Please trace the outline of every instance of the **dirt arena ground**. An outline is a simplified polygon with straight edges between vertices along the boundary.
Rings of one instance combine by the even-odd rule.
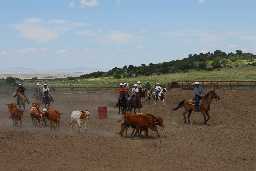
[[[89,92],[83,91],[58,90],[54,93],[55,101],[54,106],[63,112],[60,130],[50,132],[49,128],[33,128],[27,111],[25,115],[23,128],[12,128],[8,116],[6,103],[15,101],[10,97],[13,91],[0,91],[0,170],[7,171],[41,171],[84,170],[93,170],[97,171],[106,170],[142,170],[183,171],[187,170],[192,171],[252,171],[256,170],[256,109],[255,104],[256,90],[224,90],[218,90],[217,93],[222,97],[221,101],[214,103],[211,109],[211,115],[210,126],[204,126],[202,114],[194,113],[192,115],[193,125],[183,125],[181,110],[172,113],[171,109],[181,100],[191,98],[191,91],[187,90],[174,89],[168,92],[166,105],[160,104],[145,105],[142,111],[149,112],[164,118],[165,130],[160,132],[162,138],[123,138],[119,136],[120,124],[117,122],[120,118],[114,105],[117,96],[113,90]],[[92,114],[88,126],[88,130],[80,133],[76,130],[71,130],[68,126],[69,117],[72,110],[88,108]],[[102,105],[108,106],[109,112],[108,119],[104,120],[97,119],[97,107]]]

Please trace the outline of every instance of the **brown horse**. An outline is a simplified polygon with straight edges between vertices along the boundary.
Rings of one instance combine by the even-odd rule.
[[[204,119],[204,124],[208,124],[206,123],[209,121],[210,117],[209,113],[210,109],[210,105],[211,105],[213,99],[214,99],[220,100],[220,98],[213,89],[212,91],[209,91],[206,95],[202,97],[200,107],[200,111],[203,115]],[[175,111],[182,107],[184,107],[185,111],[183,112],[184,122],[185,124],[188,123],[190,124],[190,120],[191,114],[194,110],[195,112],[195,105],[193,100],[184,100],[180,102],[177,107],[173,109]]]
[[[22,127],[22,126],[23,111],[19,109],[18,109],[17,105],[14,103],[9,103],[11,104],[7,104],[9,112],[10,112],[10,120],[11,118],[13,122],[13,126],[15,127],[18,126],[18,122],[19,122],[19,126]]]

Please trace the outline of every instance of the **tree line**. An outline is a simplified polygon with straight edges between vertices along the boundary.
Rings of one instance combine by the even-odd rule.
[[[205,53],[193,54],[189,54],[188,57],[180,60],[173,60],[166,62],[155,64],[151,63],[147,65],[142,63],[140,66],[128,65],[130,66],[124,66],[120,68],[116,67],[106,72],[99,71],[86,74],[80,76],[80,78],[88,78],[109,77],[120,78],[133,77],[142,76],[157,75],[170,73],[187,72],[191,70],[203,70],[208,71],[225,68],[233,68],[246,65],[251,65],[256,66],[256,55],[249,53],[245,53],[241,50],[236,50],[235,52],[227,53],[220,50],[217,50],[212,53],[211,52]]]

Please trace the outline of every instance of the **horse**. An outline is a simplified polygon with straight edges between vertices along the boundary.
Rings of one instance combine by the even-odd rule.
[[[153,90],[151,89],[152,90],[146,89],[145,90],[145,98],[144,102],[151,102],[151,101],[153,98]]]
[[[30,102],[28,98],[24,95],[18,91],[17,91],[14,96],[15,97],[17,97],[17,104],[19,107],[20,109],[22,106],[24,111],[26,108],[26,103],[29,104]]]
[[[45,113],[40,110],[40,104],[38,103],[32,103],[32,106],[30,110],[30,114],[32,121],[32,122],[35,127],[40,126],[41,126],[41,121],[44,125],[42,126],[46,127],[47,125],[47,118],[45,114]]]
[[[158,95],[156,92],[157,91],[153,91],[152,95],[153,99],[155,101],[155,105],[158,101],[162,101],[164,104],[166,95],[167,92],[167,89],[165,88],[163,88],[159,93]]]
[[[216,94],[215,90],[211,90],[213,91],[209,91],[206,95],[202,97],[200,107],[200,111],[202,114],[204,118],[204,124],[207,125],[207,123],[210,119],[209,110],[210,112],[210,106],[212,102],[213,99],[220,100],[220,97]],[[190,122],[191,113],[194,111],[196,111],[195,109],[195,105],[193,101],[194,100],[182,100],[178,105],[178,106],[173,109],[175,111],[182,107],[184,107],[185,111],[183,113],[184,121],[185,125],[186,123],[190,124],[191,120]],[[188,113],[188,117],[187,115]]]
[[[42,103],[46,109],[47,108],[48,108],[53,101],[54,103],[53,97],[49,94],[44,94],[42,97]]]
[[[8,109],[10,113],[10,119],[12,119],[13,123],[13,127],[14,127],[18,126],[18,122],[19,122],[19,126],[22,127],[22,124],[23,112],[25,112],[17,108],[17,105],[14,103],[9,103],[11,104],[7,104]]]
[[[146,98],[147,92],[148,91],[144,88],[139,88],[140,97],[143,99]]]
[[[137,108],[139,113],[140,111],[140,110],[142,107],[141,98],[140,93],[135,93],[137,94],[132,95],[128,101],[128,111],[132,112],[130,111],[132,111],[136,113]]]
[[[42,92],[40,87],[36,87],[34,90],[34,96],[36,100],[41,101],[42,101],[42,95],[43,97]]]
[[[159,97],[159,99],[164,103],[165,102],[166,92],[167,94],[167,89],[166,88],[162,88],[164,89],[160,92]]]
[[[123,95],[118,98],[118,102],[117,102],[116,106],[118,106],[119,110],[119,114],[122,113],[126,112],[128,104],[128,101],[126,97],[124,96],[126,95]]]

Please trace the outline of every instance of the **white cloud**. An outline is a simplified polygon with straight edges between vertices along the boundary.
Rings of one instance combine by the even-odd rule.
[[[42,43],[45,42],[49,42],[49,41],[57,39],[59,35],[55,32],[46,27],[42,24],[40,20],[31,19],[27,19],[22,23],[17,25],[16,28],[19,33],[26,39]]]
[[[107,39],[114,43],[121,43],[119,44],[127,43],[132,40],[134,36],[132,34],[123,32],[115,32],[111,33],[111,34],[107,36]]]
[[[96,0],[80,0],[80,4],[82,8],[89,7],[95,7],[99,5],[99,2]]]
[[[60,35],[68,31],[74,30],[78,28],[87,26],[87,24],[85,23],[80,22],[76,22],[60,19],[53,19],[45,21],[39,18],[28,18],[21,22],[22,23],[16,25],[16,29],[21,35],[25,39],[41,43],[44,43],[58,39]]]

